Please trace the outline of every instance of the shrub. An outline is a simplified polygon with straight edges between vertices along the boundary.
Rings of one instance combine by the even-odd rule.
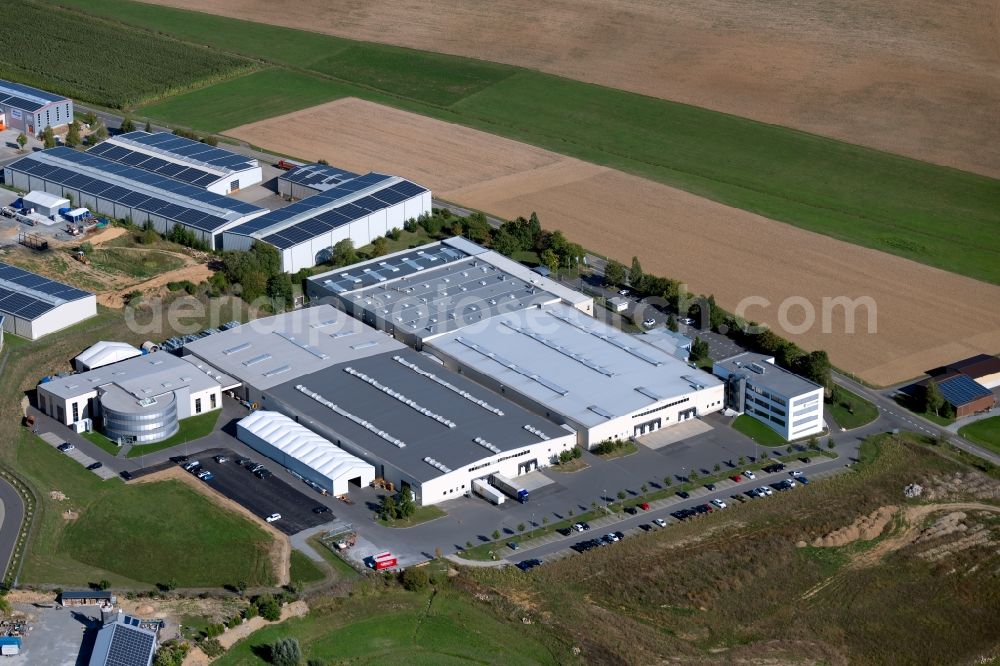
[[[210,638],[204,640],[199,643],[200,649],[210,658],[220,657],[225,651],[220,642],[214,638]]]
[[[261,617],[270,621],[276,621],[280,620],[281,612],[280,604],[273,596],[265,594],[260,596],[255,599],[254,603]]]
[[[214,638],[222,634],[225,630],[225,626],[220,623],[216,623],[212,624],[209,624],[205,629],[203,633],[206,638]]]
[[[409,568],[404,570],[400,577],[400,581],[405,590],[412,591],[420,591],[426,588],[429,584],[429,577],[425,569],[421,568]]]
[[[298,666],[301,660],[301,649],[297,639],[289,637],[280,639],[273,644],[271,648],[271,663],[277,666]]]

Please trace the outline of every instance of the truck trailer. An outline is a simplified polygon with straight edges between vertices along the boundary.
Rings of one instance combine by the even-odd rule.
[[[503,492],[522,503],[527,503],[529,499],[529,495],[528,491],[510,479],[501,474],[497,473],[490,476],[490,483]]]
[[[478,495],[496,505],[500,505],[505,501],[505,497],[502,493],[492,486],[485,480],[481,479],[476,479],[472,481],[472,490]]]

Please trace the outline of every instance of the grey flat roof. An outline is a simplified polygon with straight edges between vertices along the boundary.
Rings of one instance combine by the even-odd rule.
[[[474,441],[480,437],[501,451],[509,451],[540,442],[542,438],[525,429],[526,424],[553,438],[566,435],[567,431],[408,348],[404,347],[393,352],[382,353],[338,364],[279,386],[267,392],[269,408],[274,408],[273,401],[278,401],[300,416],[300,421],[308,427],[310,420],[341,436],[421,482],[440,476],[445,471],[423,461],[428,456],[453,471],[498,453]],[[363,419],[392,438],[406,443],[401,448],[299,390],[300,385],[352,415]],[[453,428],[404,403],[405,398],[436,416],[454,422]],[[421,374],[432,373],[440,382]],[[366,376],[349,373],[347,367]],[[472,399],[461,396],[460,391],[466,392]],[[485,407],[472,400],[485,401]],[[368,379],[378,382],[379,386],[369,383]],[[395,397],[382,388],[395,392]]]
[[[686,395],[698,389],[721,385],[721,381],[708,373],[692,368],[672,355],[564,304],[553,304],[540,309],[528,309],[497,316],[493,320],[440,336],[426,343],[430,349],[439,351],[529,397],[551,410],[588,427],[592,427],[674,397]]]
[[[186,352],[195,355],[243,383],[262,391],[300,376],[343,362],[404,348],[403,344],[349,316],[331,305],[325,304],[256,320],[226,331],[214,334],[185,345]]]
[[[216,386],[231,385],[234,381],[229,377],[218,374],[214,369],[192,358],[181,358],[165,351],[160,351],[135,357],[85,372],[54,379],[41,385],[46,391],[63,399],[71,399],[88,392],[113,385],[118,388],[108,394],[116,409],[125,409],[129,398],[136,402],[136,410],[139,411],[138,401],[157,397],[187,386],[193,392],[206,390]]]
[[[444,241],[353,266],[345,271],[329,273],[312,278],[314,283],[341,299],[350,311],[364,311],[366,322],[380,321],[425,340],[505,313],[561,301],[575,304],[592,302],[591,298],[540,275],[520,264],[458,236]]]
[[[752,352],[745,352],[717,362],[714,364],[731,373],[743,373],[755,385],[788,398],[814,391],[822,387],[818,384],[791,372],[775,364],[773,356]],[[754,363],[764,369],[763,373],[756,372],[752,367]]]

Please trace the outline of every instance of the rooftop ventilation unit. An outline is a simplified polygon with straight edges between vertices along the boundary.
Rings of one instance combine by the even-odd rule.
[[[477,436],[473,441],[483,447],[492,452],[497,454],[502,453],[502,450],[493,444],[482,438]]]
[[[348,366],[342,369],[347,373],[364,381],[370,385],[418,412],[450,428],[454,428],[458,425],[449,419],[430,410],[410,399],[401,393],[397,392],[373,378]]]
[[[761,364],[755,363],[750,364],[750,369],[754,372],[761,375],[765,374],[766,370]]]
[[[529,424],[523,425],[523,429],[536,436],[543,440],[549,440],[550,437],[540,430]]]
[[[452,469],[440,462],[428,456],[423,458],[424,462],[438,469],[446,474],[452,472]]]
[[[492,406],[488,403],[461,389],[429,372],[422,370],[419,366],[404,359],[403,357],[397,355],[392,358],[399,363],[409,368],[418,374],[440,385],[487,410],[499,416],[504,416],[504,412],[501,410]]]

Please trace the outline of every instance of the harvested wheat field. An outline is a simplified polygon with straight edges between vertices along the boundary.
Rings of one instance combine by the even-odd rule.
[[[995,121],[1000,103],[1000,0],[972,0],[960,4],[929,0],[880,0],[737,2],[733,0],[556,0],[544,3],[516,0],[488,3],[473,0],[393,1],[321,0],[145,0],[150,2],[346,37],[501,62],[774,123],[1000,178],[1000,124]]]
[[[381,170],[406,176],[431,188],[438,197],[509,218],[537,211],[545,228],[558,229],[586,247],[626,262],[637,253],[646,271],[686,281],[692,292],[714,294],[722,306],[732,311],[747,297],[765,297],[772,305],[745,309],[747,318],[768,323],[807,349],[826,349],[836,365],[881,386],[915,377],[925,370],[974,353],[1000,351],[1000,288],[910,261],[806,231],[653,182],[481,132],[359,100],[347,99],[233,129],[227,134],[280,153],[327,161],[352,171]],[[866,311],[860,308],[855,335],[846,334],[843,309],[833,310],[828,333],[821,330],[822,297],[872,297],[877,307],[877,332],[868,334]],[[779,305],[789,297],[806,298],[816,311],[817,325],[799,334],[779,325]],[[793,324],[802,323],[802,307],[792,307],[786,318]]]

